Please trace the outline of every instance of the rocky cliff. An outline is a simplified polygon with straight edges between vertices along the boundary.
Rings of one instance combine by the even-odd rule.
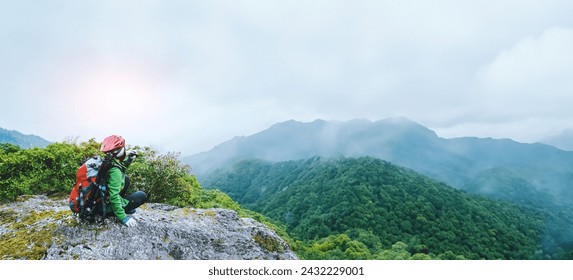
[[[119,224],[115,218],[109,218],[102,224],[91,224],[79,223],[68,207],[65,200],[55,200],[42,196],[27,196],[16,202],[0,206],[0,259],[64,259],[113,260],[198,259],[207,260],[298,259],[286,243],[272,230],[255,220],[239,217],[236,212],[224,209],[205,209],[179,208],[162,204],[145,204],[133,215],[139,223],[136,227],[129,228]]]

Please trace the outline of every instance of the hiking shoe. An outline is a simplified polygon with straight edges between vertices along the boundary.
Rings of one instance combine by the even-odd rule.
[[[132,209],[130,210],[126,210],[125,213],[131,215],[135,213],[136,213],[136,209]]]

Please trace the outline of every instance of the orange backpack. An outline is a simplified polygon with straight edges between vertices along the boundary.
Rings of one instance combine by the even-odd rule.
[[[105,220],[106,208],[105,206],[107,198],[107,183],[105,182],[109,168],[111,165],[112,156],[106,156],[106,158],[102,160],[101,156],[94,156],[89,159],[83,164],[77,170],[75,183],[71,190],[69,201],[69,206],[72,211],[80,216],[80,220],[85,220],[94,221],[96,215],[101,213]]]

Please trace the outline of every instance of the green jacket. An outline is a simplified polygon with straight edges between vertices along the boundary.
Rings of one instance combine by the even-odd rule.
[[[125,171],[130,162],[126,161],[120,163],[120,162],[114,159],[112,166],[108,172],[108,182],[109,198],[109,202],[106,207],[106,213],[114,213],[117,218],[121,221],[126,217],[126,214],[124,208],[129,202],[128,200],[124,198],[119,195],[125,184]]]

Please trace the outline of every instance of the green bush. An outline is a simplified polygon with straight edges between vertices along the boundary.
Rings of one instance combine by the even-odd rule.
[[[78,167],[90,157],[96,155],[104,156],[99,152],[100,143],[92,139],[79,144],[71,143],[55,143],[43,148],[22,149],[15,145],[5,144],[0,144],[0,201],[12,201],[22,195],[45,194],[53,194],[68,195],[74,183]],[[132,182],[132,187],[130,191],[141,190],[147,193],[149,197],[149,202],[165,203],[177,206],[190,206],[198,208],[205,208],[218,207],[239,210],[240,206],[225,194],[219,191],[203,189],[194,176],[190,174],[190,167],[178,161],[179,154],[175,153],[160,154],[148,147],[143,148],[137,147],[128,147],[139,151],[140,156],[127,170]]]
[[[0,201],[10,201],[21,195],[32,194],[48,194],[69,192],[75,180],[75,173],[84,160],[96,152],[99,144],[92,139],[79,145],[68,143],[55,143],[43,148],[20,149],[13,145],[3,144],[0,149]]]

